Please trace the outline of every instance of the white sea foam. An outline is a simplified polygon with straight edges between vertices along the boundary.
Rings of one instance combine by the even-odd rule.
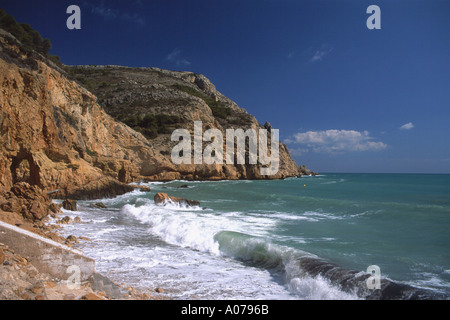
[[[289,280],[288,286],[289,290],[305,300],[358,300],[359,298],[357,295],[349,293],[344,292],[337,287],[332,285],[328,280],[320,276],[314,277],[307,277],[296,277]]]
[[[159,206],[149,203],[143,206],[125,205],[122,210],[122,214],[130,215],[149,226],[149,232],[168,243],[176,246],[210,254],[216,259],[228,257],[249,262],[260,270],[269,270],[264,273],[279,273],[279,277],[284,278],[282,286],[287,289],[287,293],[295,295],[291,297],[307,299],[349,299],[355,297],[339,290],[324,279],[319,278],[315,279],[306,275],[300,276],[301,272],[290,265],[295,265],[295,259],[291,258],[290,249],[273,244],[264,237],[276,224],[276,218],[254,214],[244,214],[237,212],[229,212],[224,214],[216,213],[205,213],[200,210],[183,208],[176,206]],[[186,268],[186,264],[172,264],[173,268]],[[235,267],[229,266],[229,273],[236,272]],[[190,256],[190,262],[195,264]],[[210,272],[218,273],[216,269]],[[223,263],[228,260],[219,260]]]
[[[331,213],[326,213],[314,211],[308,211],[302,214],[305,216],[309,218],[313,221],[326,220],[340,220],[345,218],[343,216],[339,216]]]
[[[213,240],[216,233],[224,230],[243,232],[249,232],[255,234],[263,234],[270,228],[275,225],[273,220],[265,217],[245,216],[237,212],[230,212],[224,215],[203,210],[199,207],[187,207],[172,203],[168,203],[164,206],[155,205],[152,202],[141,206],[125,205],[122,209],[122,213],[131,215],[149,226],[149,232],[159,237],[166,242],[172,244],[218,255],[220,254],[218,243]]]

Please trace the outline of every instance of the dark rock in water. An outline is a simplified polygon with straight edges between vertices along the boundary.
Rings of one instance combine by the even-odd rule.
[[[96,202],[98,203],[94,203],[90,204],[90,207],[95,208],[105,209],[107,208],[106,205],[105,205],[101,202]]]
[[[177,188],[188,188],[190,187],[186,184],[182,185]]]
[[[75,236],[71,235],[67,237],[65,241],[65,244],[68,245],[78,244],[79,242],[77,238]]]
[[[199,206],[201,202],[194,200],[190,200],[183,198],[174,197],[169,195],[165,193],[157,193],[154,198],[155,204],[159,205],[161,204],[163,205],[169,202],[172,202],[185,205],[192,206]]]
[[[136,185],[130,185],[131,187],[135,189],[139,189],[139,191],[144,192],[150,192],[151,190],[152,189],[148,186]]]
[[[316,257],[309,256],[299,257],[298,261],[303,271],[314,277],[319,275],[329,280],[343,290],[350,293],[355,293],[360,297],[367,300],[436,300],[449,299],[449,297],[432,291],[396,282],[392,280],[381,277],[380,282],[380,289],[368,289],[367,281],[371,274],[343,268],[339,266]]]
[[[72,219],[68,216],[66,216],[64,217],[58,221],[59,223],[64,224],[68,224],[72,222]]]
[[[81,187],[73,188],[68,188],[66,193],[68,198],[79,200],[91,200],[105,198],[113,198],[120,195],[133,191],[134,189],[131,185],[125,184],[111,178],[107,177],[100,180],[89,183]]]
[[[308,169],[305,165],[302,165],[298,167],[299,172],[299,176],[305,175],[308,176],[315,176],[319,174],[316,172],[314,172]]]
[[[63,201],[62,205],[64,209],[72,211],[77,211],[77,202],[78,201],[74,200],[67,199]]]
[[[60,210],[62,206],[62,204],[57,204],[52,202],[49,207],[50,211],[54,213],[58,213],[62,210]]]

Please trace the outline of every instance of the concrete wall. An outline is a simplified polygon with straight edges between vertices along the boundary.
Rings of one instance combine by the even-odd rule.
[[[47,273],[61,280],[79,281],[85,281],[95,273],[95,264],[94,260],[86,257],[79,251],[15,226],[0,221],[0,242],[5,244],[12,249],[18,254],[28,259],[30,263],[34,265],[39,272]]]

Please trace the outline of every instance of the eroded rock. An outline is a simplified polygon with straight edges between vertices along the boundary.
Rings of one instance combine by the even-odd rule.
[[[171,196],[165,193],[158,193],[154,196],[154,200],[155,204],[159,205],[163,205],[169,203],[176,203],[182,205],[195,206],[199,206],[200,202],[196,200],[190,200],[188,199]]]
[[[64,209],[72,211],[77,211],[77,201],[75,200],[67,199],[63,201],[62,205]]]

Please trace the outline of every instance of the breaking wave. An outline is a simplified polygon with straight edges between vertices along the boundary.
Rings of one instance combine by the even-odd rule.
[[[266,269],[287,288],[296,298],[311,299],[435,299],[439,297],[434,293],[404,284],[398,283],[386,278],[381,279],[381,290],[368,290],[366,283],[367,279],[370,275],[365,272],[346,269],[324,260],[317,256],[307,252],[270,242],[270,232],[275,226],[277,220],[269,217],[233,212],[221,213],[203,209],[199,207],[186,207],[171,203],[161,206],[155,205],[151,200],[139,205],[126,204],[122,209],[122,213],[132,216],[148,226],[148,232],[158,237],[169,244],[218,256],[230,257],[250,266]]]

